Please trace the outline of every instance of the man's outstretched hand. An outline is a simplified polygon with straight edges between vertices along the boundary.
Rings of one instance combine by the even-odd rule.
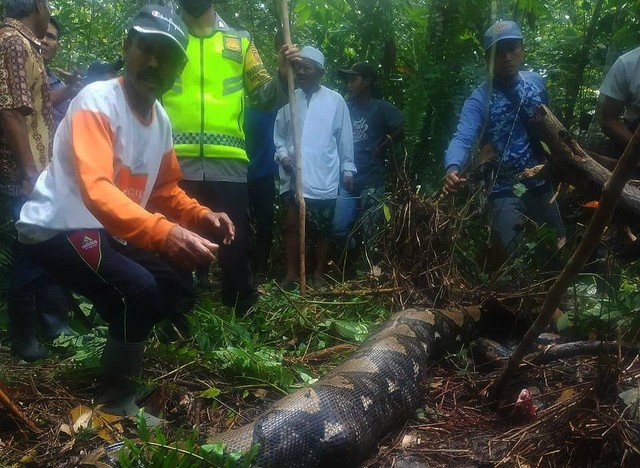
[[[177,267],[182,269],[191,270],[195,265],[206,264],[210,263],[216,260],[215,253],[220,249],[218,245],[176,224],[170,231],[165,243],[165,253],[168,257],[170,262]]]
[[[224,245],[229,245],[235,238],[235,226],[226,213],[220,212],[209,212],[204,219],[204,232],[216,238],[221,238]]]

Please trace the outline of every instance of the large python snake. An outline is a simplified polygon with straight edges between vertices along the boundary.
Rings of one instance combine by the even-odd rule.
[[[479,317],[469,312],[430,309],[426,310],[408,309],[395,314],[346,361],[316,383],[283,398],[251,424],[223,433],[211,435],[209,442],[222,442],[229,452],[246,452],[255,444],[260,444],[254,463],[262,467],[280,467],[352,466],[367,456],[375,443],[395,426],[404,422],[413,415],[422,398],[421,381],[431,360],[439,355],[448,347],[460,346],[464,338],[469,335]]]

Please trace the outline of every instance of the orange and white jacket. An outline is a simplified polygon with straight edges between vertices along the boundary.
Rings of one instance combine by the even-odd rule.
[[[182,177],[173,147],[170,122],[162,106],[156,101],[149,121],[145,122],[133,111],[127,100],[122,79],[108,81],[94,83],[84,88],[73,101],[55,136],[52,162],[40,176],[28,202],[23,206],[17,226],[20,241],[24,243],[37,243],[47,240],[61,232],[83,229],[104,228],[113,236],[148,250],[162,251],[167,235],[176,223],[194,230],[209,210],[187,196],[177,184]]]

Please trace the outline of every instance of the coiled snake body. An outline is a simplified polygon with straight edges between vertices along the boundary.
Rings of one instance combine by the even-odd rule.
[[[255,463],[262,467],[352,466],[365,457],[377,441],[395,426],[406,421],[414,412],[422,397],[420,384],[430,360],[455,343],[459,347],[464,336],[468,334],[477,318],[465,313],[456,311],[407,309],[394,315],[346,361],[313,385],[283,398],[254,422],[246,426],[210,437],[209,442],[223,442],[229,451],[247,451],[255,444],[261,444]]]

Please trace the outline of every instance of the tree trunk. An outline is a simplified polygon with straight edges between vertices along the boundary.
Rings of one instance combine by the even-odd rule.
[[[546,106],[542,106],[532,120],[539,133],[541,139],[548,147],[550,152],[547,156],[549,169],[559,179],[574,186],[579,190],[595,198],[599,197],[605,184],[611,176],[611,172],[596,161],[584,150]],[[640,190],[627,184],[622,191],[621,197],[616,209],[617,213],[628,219],[636,221],[640,218]]]
[[[600,122],[601,118],[604,96],[600,95],[596,108],[587,132],[585,145],[586,143],[591,150],[601,151],[608,148],[608,139],[602,131]],[[615,15],[609,35],[609,43],[606,54],[605,63],[601,73],[604,77],[608,71],[620,54],[620,48],[615,34],[624,26],[626,18],[626,8],[618,8]]]
[[[571,128],[574,119],[575,107],[580,89],[583,84],[585,70],[589,62],[589,53],[591,49],[596,30],[596,28],[602,9],[604,1],[598,0],[595,7],[581,48],[578,54],[577,60],[575,63],[575,74],[573,79],[569,81],[566,96],[566,104],[564,120],[566,126]]]

